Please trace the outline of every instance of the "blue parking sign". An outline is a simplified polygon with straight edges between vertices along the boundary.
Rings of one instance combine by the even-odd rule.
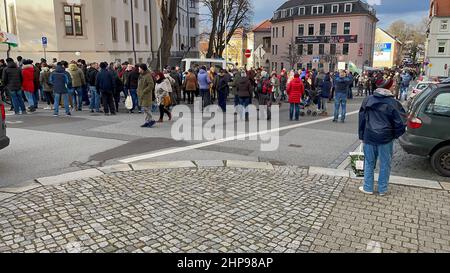
[[[48,42],[48,41],[47,37],[42,37],[42,44],[43,46],[47,46]]]

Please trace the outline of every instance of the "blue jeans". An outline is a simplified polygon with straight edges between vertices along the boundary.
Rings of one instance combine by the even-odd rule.
[[[100,95],[98,94],[95,86],[89,86],[90,94],[91,94],[90,105],[90,110],[95,110],[96,112],[100,112]]]
[[[30,92],[26,91],[24,91],[24,93],[28,102],[30,108],[35,108],[34,98],[34,94]]]
[[[59,114],[59,103],[61,96],[63,100],[64,101],[64,105],[66,113],[66,114],[70,114],[69,102],[69,98],[68,94],[63,94],[55,93],[55,99],[54,110],[54,114],[57,115]]]
[[[240,114],[241,119],[245,118],[244,117],[244,116],[246,117],[247,112],[248,114],[248,107],[250,103],[250,97],[238,97],[239,104],[242,108],[242,112]]]
[[[36,108],[38,108],[38,104],[40,96],[40,93],[43,91],[39,88],[38,90],[35,90],[34,94],[33,92],[33,96],[34,108],[38,109]],[[41,96],[42,98],[42,95]]]
[[[206,107],[210,105],[211,103],[211,97],[209,89],[200,89],[200,93],[203,101],[203,107]]]
[[[407,98],[408,91],[409,87],[405,86],[401,86],[400,91],[400,100],[403,101],[401,100],[406,100]]]
[[[298,122],[300,115],[300,104],[298,103],[290,103],[290,120],[293,120],[294,116],[294,110],[295,112],[295,120],[297,120]]]
[[[12,104],[14,108],[15,113],[18,114],[21,112],[25,113],[26,111],[25,105],[23,99],[23,94],[22,90],[17,90],[19,91],[11,91],[9,92],[11,96]]]
[[[346,110],[347,94],[343,93],[336,93],[335,98],[335,104],[334,119],[336,122],[339,118],[339,112],[341,106],[342,108],[341,117],[341,121],[345,121],[346,115]]]
[[[139,105],[137,93],[137,90],[135,89],[129,89],[128,92],[128,94],[130,94],[132,98],[133,104],[133,109],[132,107],[131,111],[134,111],[137,107],[138,111],[141,111],[141,107]]]
[[[234,100],[234,105],[235,107],[239,105],[240,104],[240,100],[238,95],[235,95]]]
[[[82,111],[83,99],[83,88],[81,87],[76,87],[72,89],[74,90],[73,91],[76,96],[74,96],[74,105],[73,103],[74,108],[77,107],[78,107],[78,111]]]
[[[375,167],[379,157],[380,163],[380,171],[378,183],[378,192],[381,194],[385,194],[388,190],[391,168],[391,164],[393,153],[393,141],[389,143],[381,145],[376,145],[364,144],[365,165],[364,170],[364,190],[370,192],[374,192],[374,173]]]

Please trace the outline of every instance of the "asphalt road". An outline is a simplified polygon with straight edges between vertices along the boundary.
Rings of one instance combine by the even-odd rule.
[[[37,113],[24,116],[7,115],[7,133],[11,140],[11,146],[0,152],[0,187],[18,185],[39,177],[50,176],[92,167],[116,164],[139,155],[146,155],[145,161],[196,160],[224,160],[228,159],[269,161],[274,164],[303,166],[336,167],[344,160],[346,155],[358,146],[357,131],[357,114],[350,115],[345,124],[331,122],[330,118],[316,117],[302,117],[300,122],[289,122],[288,104],[283,104],[280,113],[280,128],[295,125],[299,127],[280,130],[280,145],[276,151],[264,152],[260,150],[260,141],[244,140],[235,140],[224,142],[207,144],[199,148],[189,148],[195,144],[208,142],[176,141],[171,138],[171,122],[166,122],[151,129],[140,128],[145,116],[137,114],[132,115],[123,113],[116,116],[106,116],[85,111],[75,112],[73,117],[52,117],[52,112],[40,109]],[[404,163],[400,151],[396,155],[396,161],[402,161],[394,171],[396,174],[413,175],[420,178],[428,178],[434,175],[429,167],[424,166],[425,159],[412,158],[413,166]],[[362,100],[360,97],[348,102],[348,112],[354,112],[358,110]],[[172,149],[186,147],[184,151],[174,153]],[[407,168],[415,168],[414,172],[409,172]],[[329,110],[333,111],[333,105],[329,104]]]

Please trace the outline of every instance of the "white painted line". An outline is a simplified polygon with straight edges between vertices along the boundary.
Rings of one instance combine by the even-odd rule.
[[[293,125],[263,131],[239,135],[230,137],[207,142],[192,145],[183,147],[165,150],[158,152],[147,154],[142,155],[121,160],[118,162],[125,163],[131,163],[144,160],[153,158],[192,150],[210,146],[226,142],[258,136],[267,134],[277,132],[294,129],[310,125],[333,120],[334,117],[327,118],[321,119]],[[359,111],[352,112],[346,114],[348,116],[354,115],[359,113]]]

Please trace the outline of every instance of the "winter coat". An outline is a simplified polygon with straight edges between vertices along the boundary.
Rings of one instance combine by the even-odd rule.
[[[22,74],[20,68],[13,62],[9,62],[11,63],[8,63],[6,68],[4,68],[2,75],[2,81],[4,86],[6,86],[7,90],[12,91],[17,91],[21,90],[22,84]]]
[[[33,66],[34,72],[34,90],[35,92],[39,90],[41,84],[40,83],[40,76],[41,70],[37,66]]]
[[[185,85],[185,90],[188,91],[196,91],[197,89],[197,77],[192,73],[190,71],[186,77],[184,85]]]
[[[96,86],[96,79],[99,72],[98,70],[92,67],[90,67],[87,72],[87,75],[86,80],[89,86]]]
[[[199,89],[204,90],[209,90],[209,86],[211,82],[208,76],[208,73],[204,70],[202,69],[199,71],[198,78]]]
[[[235,96],[238,95],[238,86],[242,78],[242,77],[239,72],[234,75],[233,81],[229,84],[231,88],[231,94]]]
[[[146,71],[144,73],[139,76],[138,86],[137,91],[140,106],[145,107],[150,107],[152,106],[153,98],[153,92],[155,85],[153,78],[150,72]]]
[[[329,98],[330,96],[332,85],[331,79],[330,76],[326,75],[323,81],[322,81],[320,86],[321,90],[321,97],[324,98]]]
[[[52,86],[53,86],[53,90],[55,94],[67,94],[68,92],[68,86],[70,81],[69,76],[66,72],[64,68],[61,66],[57,66],[55,70],[50,74],[49,81]]]
[[[274,77],[273,77],[271,78],[270,78],[272,86],[273,86],[272,92],[276,94],[277,97],[280,91],[280,82],[278,78]]]
[[[222,76],[219,75],[218,79],[217,92],[224,94],[227,94],[229,90],[229,86],[228,84],[230,80],[230,79],[229,75],[225,74],[226,75]]]
[[[401,83],[402,87],[409,87],[410,83],[412,79],[412,77],[407,73],[405,73],[401,75]]]
[[[367,97],[363,102],[359,114],[359,139],[363,141],[365,144],[376,145],[381,145],[389,143],[403,135],[406,130],[406,113],[401,104],[397,101],[389,90],[380,88],[375,91],[374,95]]]
[[[105,69],[101,69],[96,78],[96,88],[98,92],[105,93],[113,93],[115,89],[115,79],[113,74],[109,71]]]
[[[347,77],[341,78],[343,77],[337,77],[335,80],[335,93],[338,94],[348,94],[349,87],[352,81],[351,79]]]
[[[128,89],[132,89],[136,90],[138,88],[138,84],[140,75],[137,69],[135,69],[129,73],[128,76],[126,88]]]
[[[287,87],[287,93],[289,97],[289,103],[301,103],[301,99],[305,91],[304,85],[301,79],[299,78],[294,78],[289,84]]]
[[[51,92],[53,91],[53,87],[50,83],[49,81],[50,79],[50,75],[51,73],[49,68],[48,67],[44,67],[41,72],[40,75],[40,84],[42,87],[44,92]]]
[[[162,104],[163,102],[163,98],[169,95],[172,91],[171,83],[170,83],[169,79],[165,78],[162,82],[158,83],[156,83],[155,87],[155,91],[156,101],[158,105]]]
[[[236,90],[237,88],[237,95],[241,98],[251,98],[253,94],[253,90],[254,88],[249,78],[247,77],[241,77],[240,75],[240,78],[238,82],[237,83]]]
[[[34,72],[34,66],[30,64],[26,65],[23,65],[22,70],[22,90],[25,91],[32,93],[34,93],[35,90],[34,77],[35,70]]]
[[[287,87],[287,76],[285,75],[281,76],[280,77],[280,90],[282,91],[286,91]]]
[[[72,88],[77,88],[82,86],[86,84],[85,77],[83,71],[75,64],[70,64],[68,70],[72,80]]]

